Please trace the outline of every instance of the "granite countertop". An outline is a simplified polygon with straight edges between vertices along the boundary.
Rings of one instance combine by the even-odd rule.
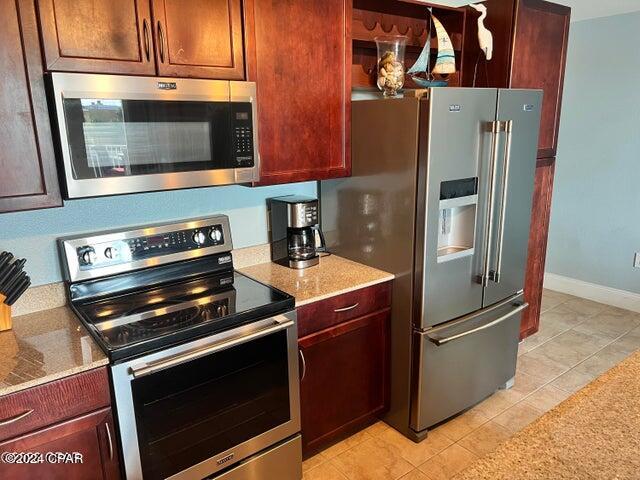
[[[295,297],[297,307],[327,298],[376,284],[392,280],[395,275],[334,255],[321,257],[319,265],[300,270],[293,269],[271,262],[259,264],[239,269],[240,272],[250,277],[279,289]]]
[[[0,396],[4,395],[108,364],[108,360],[72,311],[66,307],[59,307],[13,318],[13,329],[0,333]]]

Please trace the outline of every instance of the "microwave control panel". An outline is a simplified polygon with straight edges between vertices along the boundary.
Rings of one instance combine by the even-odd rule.
[[[131,238],[81,246],[76,249],[80,270],[86,270],[107,267],[171,254],[180,253],[203,248],[219,246],[225,244],[225,237],[223,227],[220,223],[205,227],[180,230],[161,234]]]
[[[236,167],[254,167],[254,138],[252,107],[252,103],[234,103],[232,107],[232,125],[233,147],[233,154]]]

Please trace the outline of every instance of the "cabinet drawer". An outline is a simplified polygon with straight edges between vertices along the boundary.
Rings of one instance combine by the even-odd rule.
[[[110,405],[108,374],[105,366],[21,391],[8,395],[0,397],[0,441],[7,439]]]
[[[31,454],[33,458],[38,459],[37,463],[0,463],[0,477],[4,480],[37,479],[84,480],[119,480],[120,476],[117,447],[115,443],[111,408],[105,408],[98,411],[4,442],[0,443],[0,453],[9,452],[23,452]],[[59,452],[73,455],[77,453],[81,455],[83,461],[75,463],[72,456],[64,459],[67,460],[59,463],[48,463],[47,458],[48,452]],[[41,464],[39,458],[44,460]]]
[[[391,303],[391,281],[379,284],[357,290],[306,305],[298,308],[298,337],[300,338],[310,334],[358,317],[389,307]]]

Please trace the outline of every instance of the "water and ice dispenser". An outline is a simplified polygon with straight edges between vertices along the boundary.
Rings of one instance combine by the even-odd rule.
[[[437,258],[438,263],[446,262],[459,258],[474,255],[475,236],[478,201],[478,177],[469,178],[442,182],[440,191],[438,245]]]

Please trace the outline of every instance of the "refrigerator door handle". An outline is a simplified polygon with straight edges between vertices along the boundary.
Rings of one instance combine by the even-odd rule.
[[[506,138],[504,154],[504,167],[502,179],[502,195],[499,220],[498,233],[498,239],[496,267],[495,271],[490,272],[490,278],[496,283],[500,283],[500,279],[502,267],[502,261],[504,241],[505,222],[508,190],[508,183],[511,155],[511,151],[513,128],[513,120],[509,120],[504,123]]]
[[[484,287],[488,286],[490,278],[491,270],[492,243],[491,241],[494,225],[494,206],[496,190],[496,179],[497,161],[499,146],[498,138],[502,122],[500,121],[494,121],[490,123],[492,136],[490,172],[489,183],[490,187],[487,210],[487,222],[485,230],[485,237],[486,245],[483,269],[483,273],[481,278],[481,282]]]
[[[441,346],[453,341],[495,326],[509,319],[529,307],[529,304],[525,302],[519,305],[513,310],[497,318],[490,322],[471,329],[466,331],[442,338],[434,336],[428,333],[426,335],[429,340],[437,346]]]

